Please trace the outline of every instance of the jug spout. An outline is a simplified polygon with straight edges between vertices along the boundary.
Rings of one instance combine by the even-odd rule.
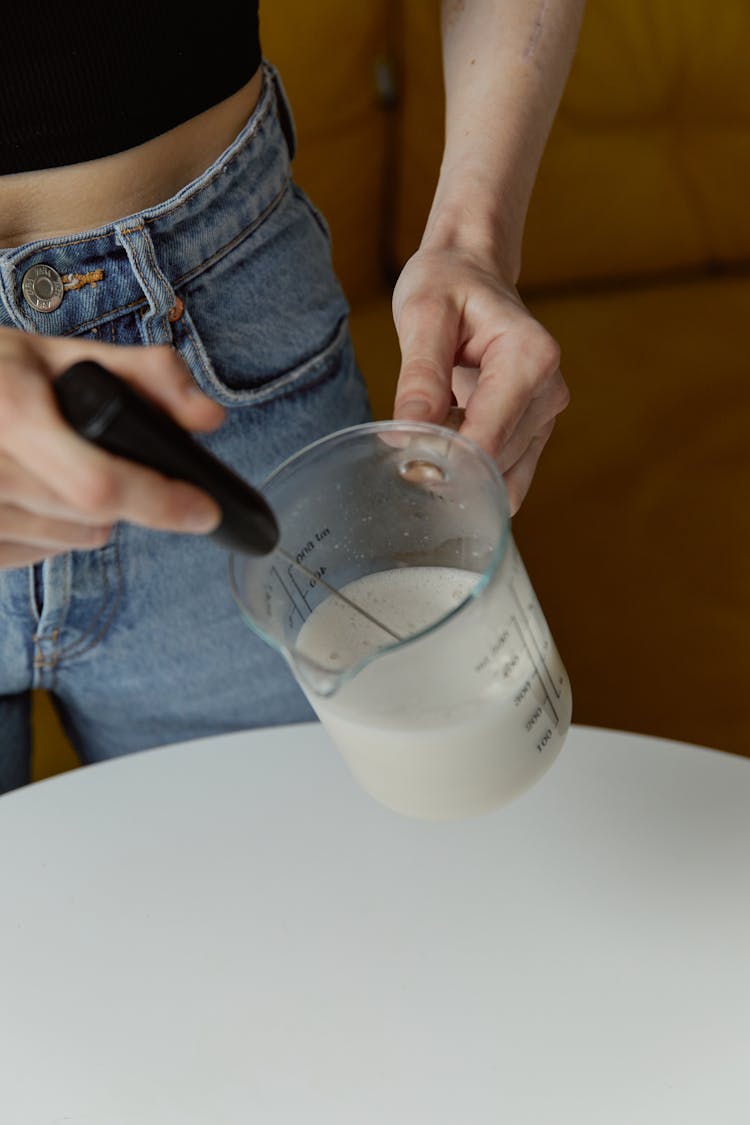
[[[328,698],[336,693],[348,674],[348,670],[337,671],[323,666],[302,652],[296,651],[286,653],[287,659],[298,682],[304,690],[320,698]]]

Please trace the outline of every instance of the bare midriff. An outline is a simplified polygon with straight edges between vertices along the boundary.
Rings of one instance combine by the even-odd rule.
[[[0,248],[10,248],[38,239],[55,237],[93,228],[148,208],[169,198],[202,173],[232,143],[258,102],[262,86],[262,73],[260,68],[250,81],[231,97],[164,134],[126,151],[80,164],[0,176]]]

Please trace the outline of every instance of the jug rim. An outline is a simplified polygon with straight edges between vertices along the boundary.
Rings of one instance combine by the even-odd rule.
[[[443,436],[462,446],[480,460],[496,483],[504,502],[502,530],[490,559],[482,571],[477,571],[477,580],[462,600],[428,625],[405,638],[384,643],[347,668],[334,670],[309,657],[295,652],[261,627],[244,606],[234,571],[235,560],[243,558],[239,551],[231,551],[228,560],[228,579],[234,600],[252,631],[289,661],[293,668],[300,669],[300,663],[313,671],[312,679],[318,682],[308,684],[320,695],[330,696],[378,657],[424,638],[459,614],[482,593],[503,562],[511,537],[511,518],[505,482],[495,461],[474,441],[448,427],[428,422],[395,420],[391,419],[358,424],[332,431],[301,448],[282,461],[258,486],[261,492],[287,469],[321,446],[334,444],[358,434],[405,431]],[[330,690],[321,691],[319,684],[325,681],[330,684]]]
[[[257,487],[261,491],[290,466],[324,445],[333,445],[351,436],[368,433],[406,431],[428,434],[441,435],[452,442],[456,442],[482,461],[490,474],[495,477],[500,488],[507,501],[505,482],[494,459],[472,439],[449,427],[434,423],[408,420],[388,419],[356,424],[333,431],[318,438],[294,452],[276,466]],[[505,519],[510,523],[510,515],[508,511]]]

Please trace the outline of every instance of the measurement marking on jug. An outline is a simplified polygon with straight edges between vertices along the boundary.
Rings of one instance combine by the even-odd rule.
[[[275,576],[293,609],[300,617],[303,623],[307,619],[296,603],[293,593],[287,588],[281,575],[275,566],[270,569]]]
[[[512,582],[510,583],[510,591],[526,630],[534,645],[540,662],[558,701],[561,697],[560,685],[556,684],[547,664],[544,654],[532,631],[528,616],[525,610]],[[536,668],[536,663],[526,643],[525,634],[517,620],[516,623],[522,638],[523,642]]]
[[[493,661],[501,651],[503,647],[509,639],[511,633],[506,628],[493,642],[490,647],[489,651],[475,667],[475,672],[480,673],[489,668]],[[507,677],[513,669],[506,665],[502,673]]]
[[[537,744],[537,750],[541,753],[552,737],[553,732],[549,727],[544,733],[541,738]]]
[[[304,603],[309,613],[310,607],[306,597],[305,593],[301,588],[296,578],[291,565],[287,572],[288,577],[297,592]]]
[[[340,590],[326,581],[322,576],[326,571],[327,567],[321,566],[314,572],[299,561],[299,555],[296,560],[280,546],[277,550],[282,557],[287,559],[290,564],[287,575],[291,578],[294,568],[299,569],[310,581],[310,590],[319,584],[331,595],[346,604],[349,609],[362,616],[397,641],[401,641],[405,638],[381,621],[362,606],[353,601]],[[275,566],[272,570],[293,607],[300,616],[304,622],[306,618],[294,601],[293,597],[284,584]],[[304,594],[300,591],[294,582],[295,588],[297,588],[309,614],[311,610]]]
[[[540,673],[534,654],[531,650],[527,642],[524,630],[516,616],[512,615],[510,621],[515,626],[522,644],[533,667],[538,680],[545,694],[546,701],[554,718],[554,725],[557,726],[559,722],[559,716],[553,702],[546,684]],[[542,742],[536,747],[541,750],[547,740],[543,737]],[[520,702],[520,699],[516,698],[516,703]],[[542,663],[547,669],[542,658]]]
[[[537,706],[524,725],[528,733],[531,731],[538,721],[542,718],[544,713],[542,707]]]
[[[514,697],[513,701],[515,706],[519,706],[531,689],[531,680],[527,679]],[[538,672],[535,671],[538,679]]]

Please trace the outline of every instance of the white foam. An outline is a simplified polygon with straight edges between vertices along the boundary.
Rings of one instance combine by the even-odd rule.
[[[338,670],[359,665],[390,644],[327,699],[306,688],[319,717],[361,784],[374,796],[397,811],[434,819],[471,815],[507,802],[534,783],[559,752],[570,722],[571,694],[565,671],[542,618],[534,634],[510,580],[482,593],[448,622],[404,645],[396,645],[383,631],[335,597],[328,598],[309,617],[296,640],[298,650],[319,663]],[[342,588],[345,595],[402,636],[414,636],[445,617],[466,599],[481,577],[475,572],[444,567],[406,567],[370,574]],[[516,561],[516,581],[529,581]],[[523,592],[527,606],[533,597],[530,586]]]

